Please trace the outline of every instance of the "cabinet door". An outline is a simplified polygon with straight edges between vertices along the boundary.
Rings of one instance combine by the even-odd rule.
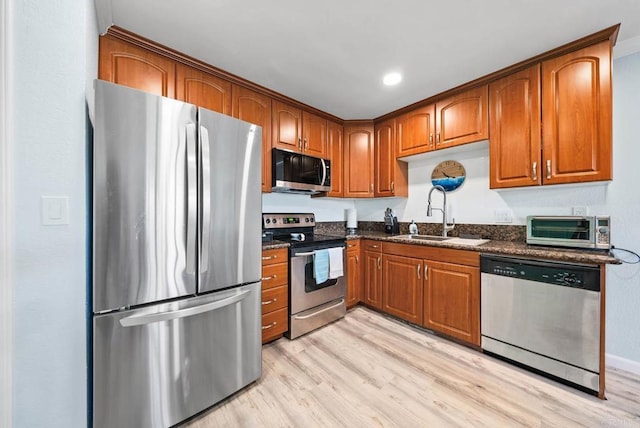
[[[273,100],[272,103],[272,147],[286,149],[298,152],[303,152],[302,139],[302,111],[296,108],[279,101]]]
[[[488,87],[485,85],[451,97],[436,103],[436,145],[437,149],[488,139]]]
[[[432,105],[420,108],[396,118],[396,133],[398,148],[397,156],[401,157],[416,154],[423,153],[434,149],[435,129],[435,107]]]
[[[364,251],[364,275],[365,279],[364,286],[364,300],[367,305],[378,309],[382,309],[382,286],[381,282],[382,262],[382,255],[380,252]]]
[[[375,157],[374,180],[374,193],[375,197],[397,196],[408,196],[408,168],[407,163],[396,159],[396,140],[395,136],[396,128],[395,119],[391,119],[375,125],[375,140],[374,151]]]
[[[327,120],[307,112],[304,110],[302,114],[303,146],[304,153],[309,155],[323,158],[327,157]]]
[[[374,171],[373,122],[360,125],[345,124],[344,131],[344,143],[345,147],[344,156],[344,197],[370,198],[374,196],[373,169]]]
[[[107,35],[100,37],[99,60],[99,70],[98,77],[103,80],[137,89],[149,93],[171,98],[175,98],[175,62],[165,57]]]
[[[425,277],[424,308],[424,326],[431,329],[475,345],[480,345],[480,277],[478,268],[454,264],[429,261],[425,261],[428,267]]]
[[[262,192],[270,192],[272,187],[271,166],[272,161],[271,156],[271,99],[266,96],[237,85],[233,85],[232,92],[232,116],[245,121],[262,126]]]
[[[192,67],[181,64],[177,64],[176,69],[176,99],[199,106],[222,114],[231,115],[232,99],[232,85],[230,82],[207,73]]]
[[[361,270],[360,243],[356,240],[349,240],[347,243],[347,300],[346,304],[348,308],[357,305],[361,300],[361,279],[362,275]]]
[[[383,299],[383,305],[382,310],[390,314],[417,324],[421,324],[423,317],[423,291],[422,268],[423,264],[421,259],[384,254],[383,257],[383,289],[382,293]]]
[[[543,184],[551,184],[607,180],[612,179],[612,106],[611,83],[611,45],[606,41],[542,63],[543,169]]]
[[[328,121],[327,124],[327,132],[328,154],[331,164],[331,190],[327,195],[331,197],[343,197],[343,157],[344,153],[343,134],[343,126],[334,122]]]
[[[489,86],[490,112],[490,188],[500,188],[541,185],[540,144],[541,133],[540,124],[540,66],[537,65],[494,82]]]

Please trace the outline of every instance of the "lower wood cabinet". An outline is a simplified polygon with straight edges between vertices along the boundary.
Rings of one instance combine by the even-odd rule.
[[[347,266],[347,279],[346,302],[347,308],[353,307],[362,300],[362,276],[360,242],[359,240],[348,240],[346,244]]]
[[[263,250],[262,255],[262,343],[264,344],[280,337],[288,330],[288,256],[286,247],[281,249]]]
[[[450,263],[444,263],[425,260],[426,272],[424,284],[424,326],[433,330],[478,346],[480,345],[480,275],[479,268]]]
[[[398,317],[417,324],[421,324],[423,319],[423,285],[422,272],[423,260],[409,257],[384,254],[382,258],[382,270],[383,274],[382,287],[382,299],[383,303],[382,307],[383,311]]]
[[[365,240],[363,243],[364,249],[363,255],[364,285],[364,303],[369,306],[373,307],[377,309],[382,309],[382,244],[378,242]]]

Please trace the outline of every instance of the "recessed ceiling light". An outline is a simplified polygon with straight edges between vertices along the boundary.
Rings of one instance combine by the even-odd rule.
[[[400,73],[396,72],[390,72],[383,77],[383,83],[388,86],[391,86],[396,85],[402,81],[402,76]]]

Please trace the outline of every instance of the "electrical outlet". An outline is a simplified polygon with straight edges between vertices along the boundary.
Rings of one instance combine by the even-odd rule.
[[[576,206],[572,207],[572,214],[575,216],[587,216],[588,212],[588,210],[586,206]]]
[[[509,209],[498,209],[494,211],[494,219],[496,223],[512,223],[513,221],[513,214],[511,210]]]

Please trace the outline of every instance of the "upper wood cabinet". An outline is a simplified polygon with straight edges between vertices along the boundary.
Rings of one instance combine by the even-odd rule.
[[[344,129],[344,197],[365,198],[369,198],[374,196],[374,129],[372,121],[355,121],[353,122],[345,122]]]
[[[422,107],[402,115],[396,118],[396,133],[398,149],[397,156],[400,157],[427,152],[435,148],[435,105]]]
[[[491,83],[489,87],[490,113],[490,188],[501,188],[536,185],[541,184],[541,170],[540,153],[541,149],[540,76],[540,66],[536,65],[527,69]]]
[[[271,98],[238,85],[233,85],[232,90],[232,113],[233,117],[262,126],[262,192],[270,192],[272,187],[271,166],[272,161],[271,156],[271,127],[272,123],[271,118]]]
[[[231,115],[232,105],[232,83],[195,68],[181,64],[176,64],[176,99],[202,107],[222,114]]]
[[[477,346],[480,346],[480,279],[479,268],[468,266],[424,260],[428,270],[425,275],[424,302],[424,326],[434,330]]]
[[[382,310],[398,317],[417,324],[421,324],[423,317],[423,287],[422,270],[423,263],[421,259],[408,257],[384,254],[382,261],[383,265],[382,270],[383,274],[382,285]]]
[[[303,148],[302,143],[302,111],[299,109],[279,101],[272,100],[272,147],[290,150],[298,152],[302,152]]]
[[[327,195],[331,197],[341,197],[344,195],[343,182],[344,147],[343,140],[343,126],[337,123],[331,121],[327,121],[327,152],[329,159],[331,162],[331,190]]]
[[[279,101],[272,100],[272,123],[273,131],[272,146],[318,157],[326,157],[327,153],[327,120]]]
[[[375,125],[375,140],[374,151],[375,157],[374,180],[374,197],[399,196],[408,196],[408,166],[406,162],[397,160],[396,155],[396,128],[395,119],[390,119]]]
[[[302,141],[304,153],[309,155],[323,158],[327,157],[327,120],[313,114],[303,111],[302,130],[303,139]]]
[[[607,41],[552,59],[542,62],[542,110],[543,132],[543,184],[552,184],[608,180],[612,178],[612,124],[611,41]]]
[[[170,59],[134,45],[125,42],[108,35],[100,37],[98,77],[103,80],[141,90],[148,93],[173,98],[175,97],[175,85],[176,75],[175,62]]]
[[[436,103],[436,149],[460,145],[488,139],[488,89],[485,85],[445,99]]]

